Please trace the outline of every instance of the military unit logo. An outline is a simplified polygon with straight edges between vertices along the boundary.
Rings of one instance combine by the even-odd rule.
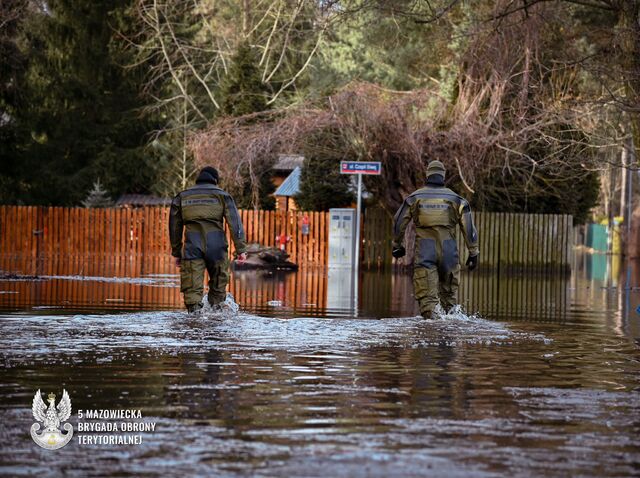
[[[69,423],[65,423],[63,427],[66,433],[62,433],[59,428],[61,424],[70,418],[71,412],[71,400],[66,390],[63,390],[63,395],[56,408],[55,405],[55,394],[51,393],[48,396],[49,407],[44,402],[40,390],[35,393],[32,406],[32,412],[34,417],[38,422],[31,425],[31,436],[37,445],[46,449],[53,450],[61,448],[67,444],[71,439],[73,435],[73,426]],[[41,423],[43,423],[45,428],[40,434],[36,433],[41,429]]]

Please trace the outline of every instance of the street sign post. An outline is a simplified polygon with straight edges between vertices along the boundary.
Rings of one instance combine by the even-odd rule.
[[[354,311],[356,316],[358,312],[358,282],[359,256],[361,228],[361,207],[362,185],[362,174],[373,175],[380,175],[382,167],[381,162],[347,161],[341,161],[340,168],[341,174],[354,174],[358,176],[356,218],[355,245],[353,258],[354,290]]]

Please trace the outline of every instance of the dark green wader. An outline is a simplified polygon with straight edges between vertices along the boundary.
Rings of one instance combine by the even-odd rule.
[[[425,317],[430,317],[439,303],[447,311],[458,303],[459,273],[460,269],[458,252],[455,237],[451,237],[450,232],[443,228],[429,228],[432,230],[422,231],[422,236],[433,236],[431,237],[416,237],[416,242],[413,281],[415,297],[419,304],[421,314]]]
[[[203,296],[204,286],[204,275],[206,270],[209,277],[209,284],[208,299],[210,304],[214,305],[224,301],[229,278],[229,260],[227,254],[227,246],[221,247],[218,238],[214,239],[210,235],[204,246],[197,247],[193,242],[199,241],[199,236],[189,238],[189,233],[187,233],[180,272],[181,280],[181,291],[184,296],[184,301],[186,306],[198,304]],[[224,232],[221,237],[224,241]]]

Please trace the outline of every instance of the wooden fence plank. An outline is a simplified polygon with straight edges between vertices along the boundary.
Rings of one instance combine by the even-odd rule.
[[[89,226],[90,235],[87,241],[87,255],[88,261],[86,269],[84,275],[91,276],[95,275],[96,266],[95,265],[97,261],[96,252],[98,245],[98,226],[97,209],[87,209],[87,222]]]
[[[65,214],[67,208],[61,206],[58,210],[58,216],[56,222],[56,234],[57,238],[56,245],[56,267],[55,265],[56,275],[65,275],[66,263],[65,265],[66,244],[67,236],[65,227]]]
[[[52,237],[52,226],[53,222],[52,219],[54,212],[54,208],[47,208],[46,210],[44,231],[43,234],[43,238],[44,248],[45,254],[43,258],[43,271],[45,275],[52,275],[51,262],[51,258],[53,254],[52,245],[53,244]]]
[[[83,229],[81,212],[83,211],[79,208],[72,208],[70,211],[70,229],[71,237],[72,263],[71,269],[73,270],[72,275],[79,274],[80,269],[82,266],[82,257],[80,253],[81,232]]]
[[[116,243],[116,255],[117,253],[115,268],[117,278],[118,277],[123,277],[124,275],[123,271],[124,261],[124,249],[126,246],[126,236],[124,233],[123,215],[124,211],[123,209],[118,209],[115,211],[116,231],[115,239]]]
[[[28,223],[27,206],[20,206],[20,222],[22,226],[21,231],[19,235],[20,269],[23,274],[27,274],[27,261],[25,257],[25,254],[28,249]]]
[[[64,267],[63,263],[64,259],[64,241],[65,237],[64,224],[64,207],[56,207],[53,222],[53,246],[54,250],[53,259],[53,274],[58,275],[63,275],[63,271]]]
[[[98,215],[99,227],[98,232],[100,240],[99,239],[98,262],[98,270],[95,271],[95,275],[102,275],[107,267],[105,259],[106,253],[106,246],[108,229],[107,220],[107,210],[103,209],[98,210]]]
[[[21,208],[19,206],[15,208],[12,220],[12,224],[15,224],[15,229],[12,234],[12,242],[13,264],[14,269],[21,273],[22,273],[21,269],[20,260],[21,253],[20,246],[20,234],[22,233],[21,214]]]
[[[10,228],[9,229],[8,225],[7,215],[9,210],[9,206],[0,206],[0,271],[10,271],[11,269],[9,264],[8,255],[10,251],[9,242],[8,244]]]
[[[102,244],[104,239],[103,220],[103,210],[99,209],[94,209],[94,220],[96,227],[95,231],[95,235],[96,239],[94,247],[94,254],[93,269],[91,275],[94,276],[99,276],[102,270],[103,266],[101,254],[102,250]]]
[[[79,228],[78,234],[79,252],[81,259],[81,264],[79,272],[79,275],[83,275],[87,274],[89,267],[89,261],[88,254],[91,238],[89,235],[91,231],[90,214],[90,209],[83,208],[78,210],[80,219],[78,228]]]
[[[56,254],[55,275],[68,275],[67,270],[68,268],[66,259],[66,243],[68,238],[66,231],[69,223],[65,224],[66,220],[65,216],[67,208],[62,207],[58,209],[58,216],[56,220],[56,243],[57,247]]]
[[[16,230],[17,228],[16,241],[15,251],[16,257],[16,267],[20,273],[24,273],[23,268],[22,257],[24,233],[24,206],[18,206],[16,210]]]
[[[85,223],[87,228],[86,230],[88,233],[84,243],[84,251],[85,261],[82,273],[83,276],[88,276],[93,274],[93,266],[95,259],[93,255],[95,240],[96,228],[95,211],[92,209],[85,209]]]
[[[69,225],[68,208],[62,207],[60,210],[60,215],[57,222],[58,238],[59,238],[58,257],[56,269],[56,275],[68,275],[69,265],[68,248],[69,240],[68,229]]]
[[[67,209],[65,206],[57,209],[57,217],[55,222],[56,226],[56,259],[54,268],[56,275],[68,275],[68,264],[66,255],[67,253],[67,245],[68,237],[67,232],[68,224],[66,216]]]
[[[7,256],[10,249],[7,244],[9,228],[7,226],[7,216],[8,206],[0,206],[0,271],[9,271],[10,269],[9,264],[8,266]]]
[[[15,225],[15,229],[12,233],[12,247],[11,251],[13,254],[13,258],[12,262],[14,268],[21,272],[19,262],[20,252],[19,239],[22,232],[22,227],[20,219],[20,207],[16,207],[12,215],[11,221],[11,225]]]
[[[20,222],[20,207],[18,206],[11,212],[13,212],[10,224],[15,227],[11,232],[11,242],[12,264],[12,268],[20,273],[21,273],[19,261],[20,256],[20,252],[19,235],[22,231],[22,226]]]
[[[30,248],[30,236],[29,231],[30,223],[28,211],[28,206],[23,206],[21,207],[23,226],[23,231],[21,234],[21,257],[22,255],[21,264],[21,269],[24,274],[28,274],[29,268],[29,262],[28,251]]]
[[[37,275],[37,243],[38,237],[37,233],[38,227],[38,207],[32,206],[30,207],[31,223],[30,230],[28,231],[31,235],[31,248],[30,252],[32,259],[32,265],[29,274],[33,275]]]

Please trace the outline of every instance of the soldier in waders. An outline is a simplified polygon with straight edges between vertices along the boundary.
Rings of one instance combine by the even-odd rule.
[[[478,264],[479,251],[477,231],[474,225],[469,204],[465,199],[444,186],[445,170],[444,165],[439,161],[433,161],[428,164],[426,186],[409,195],[395,215],[393,230],[394,237],[392,255],[396,258],[404,257],[406,251],[402,244],[406,228],[410,220],[414,222],[416,231],[414,271],[414,294],[419,304],[421,314],[425,319],[435,318],[434,311],[439,303],[447,313],[458,302],[459,268],[459,259],[456,241],[456,229],[460,224],[469,256],[465,264],[471,272]]]
[[[189,312],[195,312],[202,308],[202,299],[204,283],[204,274],[206,269],[209,276],[208,301],[214,310],[223,308],[227,294],[226,289],[229,278],[228,246],[224,229],[224,220],[228,224],[234,243],[238,263],[246,260],[246,249],[244,232],[240,217],[233,198],[218,186],[218,173],[215,168],[205,167],[200,172],[194,186],[178,194],[172,201],[169,222],[169,231],[173,257],[180,268],[181,286],[185,304]]]

